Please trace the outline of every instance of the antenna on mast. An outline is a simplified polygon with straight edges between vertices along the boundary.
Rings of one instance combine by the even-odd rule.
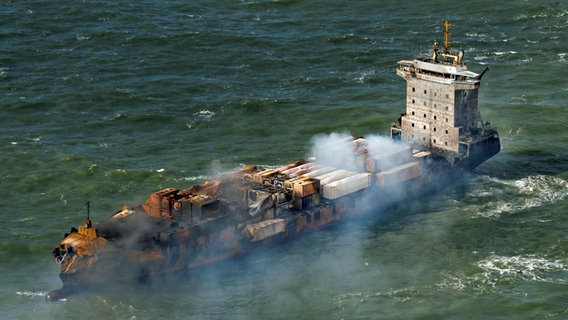
[[[87,201],[85,204],[87,208],[87,215],[86,226],[87,228],[91,228],[92,224],[91,220],[90,219],[90,201]]]

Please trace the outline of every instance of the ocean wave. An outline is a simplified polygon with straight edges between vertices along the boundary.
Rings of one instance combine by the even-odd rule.
[[[485,282],[494,286],[502,282],[506,282],[520,280],[524,280],[555,283],[566,283],[567,280],[553,276],[559,272],[564,272],[568,271],[568,262],[561,260],[550,260],[530,254],[532,255],[504,256],[492,255],[478,262],[476,265],[484,271],[479,275]]]
[[[183,177],[182,180],[185,181],[195,182],[196,181],[205,181],[211,178],[210,176],[203,175],[199,175],[197,176],[193,176]]]
[[[486,55],[477,55],[473,57],[474,60],[479,62],[480,63],[488,59],[489,57]]]
[[[496,51],[494,54],[498,56],[504,55],[507,54],[516,54],[519,52],[513,51]]]
[[[204,109],[193,113],[194,118],[185,123],[185,125],[188,129],[192,129],[201,122],[209,122],[213,121],[216,115],[216,113],[215,112],[210,110]]]
[[[487,36],[487,34],[486,33],[471,31],[469,32],[465,32],[465,35],[468,37],[475,37],[482,38]]]
[[[193,114],[196,116],[200,119],[205,120],[213,120],[211,119],[215,116],[215,112],[208,110],[201,110]]]
[[[534,176],[530,176],[517,180],[505,180],[484,176],[478,178],[477,189],[472,190],[470,194],[474,199],[474,203],[481,203],[480,208],[474,211],[476,216],[480,217],[497,218],[504,214],[514,214],[528,209],[551,204],[564,200],[568,195],[568,181],[559,177],[543,175],[538,175]]]
[[[351,292],[347,292],[339,295],[333,299],[333,303],[338,307],[341,308],[347,305],[355,305],[365,303],[372,300],[373,301],[384,298],[395,302],[402,303],[413,302],[420,299],[422,288],[418,288],[411,286],[410,287],[398,288],[390,288],[376,292],[363,292],[359,291]]]
[[[564,260],[552,260],[532,254],[527,255],[503,256],[493,254],[474,263],[474,265],[482,271],[471,274],[460,273],[456,274],[450,272],[443,274],[444,278],[435,286],[440,290],[446,290],[482,292],[486,292],[501,285],[505,285],[520,281],[528,281],[543,282],[557,284],[566,284],[568,281],[561,275],[568,271],[568,261]]]
[[[0,67],[0,78],[7,78],[8,74],[8,71],[11,69],[4,67]]]
[[[522,21],[538,19],[543,19],[552,17],[559,18],[565,16],[568,12],[568,11],[551,11],[547,12],[543,12],[532,14],[520,14],[513,17],[513,21]]]
[[[46,296],[46,292],[30,291],[17,291],[16,294],[21,296],[34,297],[38,296],[42,297]]]
[[[362,71],[357,73],[355,78],[354,80],[358,83],[363,84],[367,83],[369,79],[371,79],[375,77],[375,70],[370,70],[366,71]]]

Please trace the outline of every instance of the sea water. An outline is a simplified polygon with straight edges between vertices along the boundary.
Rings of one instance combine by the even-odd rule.
[[[417,1],[48,1],[4,1],[0,6],[0,228],[0,318],[5,319],[451,319],[565,319],[568,315],[568,107],[568,4],[561,1],[471,1],[467,2]],[[306,235],[305,237],[216,265],[138,284],[120,285],[111,290],[80,293],[58,302],[45,302],[46,292],[62,286],[49,253],[68,229],[85,222],[85,202],[91,200],[91,219],[97,223],[125,205],[140,205],[150,193],[168,187],[185,188],[247,164],[278,166],[310,155],[314,138],[321,134],[388,135],[390,126],[405,109],[405,82],[394,74],[397,61],[429,54],[434,41],[442,42],[442,23],[446,19],[453,23],[451,48],[463,49],[470,70],[480,73],[487,67],[480,89],[480,109],[483,117],[500,131],[502,152],[446,189],[388,211],[378,211],[364,221],[351,221]]]

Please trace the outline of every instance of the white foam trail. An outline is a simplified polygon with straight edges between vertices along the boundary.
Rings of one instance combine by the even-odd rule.
[[[193,176],[183,177],[183,180],[186,181],[204,181],[209,179],[212,177],[205,175],[199,175],[197,176]]]
[[[568,282],[563,276],[568,270],[568,261],[564,260],[551,260],[532,254],[528,255],[506,256],[495,255],[493,254],[473,264],[482,270],[479,273],[468,275],[462,273],[456,274],[449,272],[444,275],[444,279],[435,286],[442,290],[447,290],[485,292],[489,291],[502,284],[509,285],[513,282],[520,281],[530,281],[551,283],[558,284],[568,284]]]
[[[485,176],[477,178],[483,180],[476,184],[478,189],[473,189],[470,195],[481,200],[476,202],[483,202],[480,208],[475,210],[476,216],[497,218],[504,214],[514,214],[528,209],[556,203],[565,199],[568,195],[568,182],[560,177],[542,175],[530,176],[517,180],[502,180]]]
[[[42,297],[46,295],[46,292],[42,292],[24,291],[20,291],[16,292],[17,295],[24,296],[32,297],[36,296],[40,296]]]
[[[566,283],[566,279],[556,278],[552,275],[557,272],[564,272],[568,271],[568,262],[560,260],[550,260],[534,255],[529,255],[507,256],[492,255],[478,262],[477,266],[483,270],[481,276],[494,285],[503,280],[529,280],[542,282],[561,283]]]

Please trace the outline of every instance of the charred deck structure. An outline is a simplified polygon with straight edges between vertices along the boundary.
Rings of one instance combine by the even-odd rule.
[[[256,247],[286,240],[344,219],[372,211],[383,205],[403,200],[410,194],[423,190],[441,175],[458,170],[474,168],[497,153],[500,147],[497,132],[482,121],[478,107],[478,92],[482,75],[469,71],[462,62],[463,52],[450,52],[448,37],[450,24],[445,22],[445,50],[440,51],[435,44],[432,57],[400,61],[396,73],[407,81],[406,111],[391,128],[392,143],[378,148],[370,146],[370,141],[360,137],[347,137],[331,145],[312,158],[304,159],[276,168],[248,166],[237,172],[228,173],[205,183],[182,190],[169,188],[151,194],[144,204],[133,208],[125,208],[93,226],[88,218],[87,223],[66,233],[52,253],[64,287],[50,292],[47,296],[51,301],[66,296],[76,288],[165,273],[204,265],[251,251]],[[338,154],[348,153],[352,162],[348,168],[331,165],[322,160]]]

